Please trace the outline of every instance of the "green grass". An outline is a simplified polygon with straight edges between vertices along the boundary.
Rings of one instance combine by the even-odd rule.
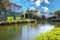
[[[35,40],[60,40],[60,28],[55,28],[51,30],[51,31],[44,34],[37,35],[34,39]]]

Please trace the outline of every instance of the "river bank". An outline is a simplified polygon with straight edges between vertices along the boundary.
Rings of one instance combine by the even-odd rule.
[[[14,21],[10,22],[12,21],[6,22],[8,21],[2,21],[1,20],[0,25],[4,25],[13,24],[24,23],[31,23],[35,22],[36,24],[37,20],[33,19],[23,19],[25,20]]]

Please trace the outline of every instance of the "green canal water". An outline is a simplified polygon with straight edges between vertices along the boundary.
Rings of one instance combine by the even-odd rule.
[[[31,40],[36,37],[37,33],[38,34],[44,33],[53,29],[57,26],[60,27],[60,23],[50,23],[46,22],[43,22],[39,23],[35,24],[37,23],[30,23],[22,24],[18,24],[6,25],[1,25],[0,28],[0,40]]]

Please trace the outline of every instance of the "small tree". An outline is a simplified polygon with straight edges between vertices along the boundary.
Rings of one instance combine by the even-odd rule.
[[[56,10],[58,11],[55,11],[55,13],[59,18],[60,16],[60,10]]]

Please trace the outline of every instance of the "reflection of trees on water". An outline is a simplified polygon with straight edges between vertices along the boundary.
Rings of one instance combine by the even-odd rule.
[[[16,40],[12,38],[14,38],[18,36],[19,34],[21,37],[22,31],[22,26],[25,26],[23,25],[17,24],[19,25],[15,24],[17,25],[10,25],[0,26],[0,39],[2,40]],[[6,39],[4,39],[4,38],[5,38]]]
[[[49,24],[54,25],[56,27],[60,27],[60,22],[49,22]]]
[[[37,29],[38,28],[38,24],[36,23],[29,23],[25,26],[28,26],[28,30],[29,28],[33,29],[33,28]]]
[[[5,25],[5,26],[0,26],[0,38],[1,40],[16,40],[16,37],[18,37],[17,39],[20,39],[21,40],[23,38],[23,36],[25,36],[26,34],[24,35],[24,32],[27,32],[29,36],[29,33],[32,34],[30,33],[32,31],[33,34],[33,31],[35,32],[34,30],[36,30],[37,29],[37,26],[38,24],[35,23],[29,23],[29,24],[12,24],[12,25]],[[5,39],[3,39],[4,37]],[[25,28],[27,28],[25,29]],[[19,37],[21,37],[19,38]],[[26,31],[25,30],[26,30]],[[33,30],[33,31],[32,30]],[[14,38],[15,38],[15,39]]]
[[[55,28],[60,28],[60,22],[50,22],[48,23],[55,26]]]
[[[55,26],[55,27],[59,27],[60,29],[60,23],[56,23]]]
[[[54,27],[47,22],[41,22],[39,23],[33,23],[21,24],[14,24],[10,25],[0,26],[0,39],[3,40],[4,40],[3,38],[5,38],[5,39],[6,40],[22,40],[20,39],[24,40],[27,40],[28,38],[28,40],[34,36],[39,33],[39,34],[48,30],[46,30],[47,28],[49,30],[50,29]],[[17,38],[18,39],[16,39],[16,38]]]
[[[40,23],[40,24],[45,25],[45,24],[49,24],[48,21],[44,20],[43,19]]]

